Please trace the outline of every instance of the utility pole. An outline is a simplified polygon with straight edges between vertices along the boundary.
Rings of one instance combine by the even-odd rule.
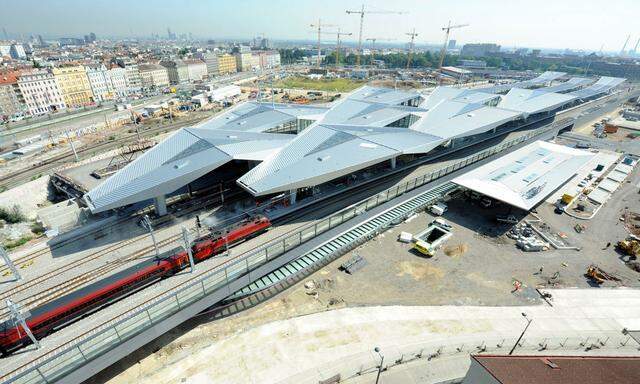
[[[155,251],[156,257],[159,257],[159,251],[155,236],[152,225],[151,221],[148,215],[144,215],[143,219],[141,222],[144,228],[146,228],[149,232],[152,239]]]
[[[26,318],[30,317],[30,313],[27,311],[23,313],[20,310],[19,306],[10,299],[6,299],[6,304],[11,313],[11,317],[16,325],[20,324],[25,332],[31,340],[36,347],[37,348],[41,348],[39,343],[26,323]]]
[[[9,269],[11,270],[14,276],[14,281],[18,281],[21,279],[21,275],[19,273],[17,269],[4,248],[4,247],[0,246],[0,255]]]
[[[131,112],[134,123],[137,139],[139,141],[141,141],[137,118],[132,108]]]
[[[447,26],[442,28],[443,31],[445,31],[445,37],[442,49],[441,48],[438,70],[438,85],[442,84],[441,83],[442,77],[442,68],[444,61],[445,57],[451,29],[455,29],[464,27],[470,25],[468,24],[451,25],[451,21],[449,21]]]
[[[329,24],[322,24],[321,19],[318,19],[318,23],[316,24],[311,24],[310,26],[314,28],[317,28],[318,48],[317,57],[317,62],[316,64],[317,68],[320,68],[321,48],[321,40],[322,28],[325,27],[335,27],[335,25]]]
[[[407,63],[406,69],[408,70],[410,68],[414,47],[414,42],[415,38],[418,34],[415,31],[415,27],[410,33],[406,33],[406,35],[410,36],[411,38],[409,46],[409,50],[408,54]]]
[[[79,158],[76,151],[75,147],[71,138],[70,139],[69,131],[65,129],[65,133],[67,138],[69,142],[76,161],[77,163],[79,160]]]
[[[192,251],[191,242],[188,231],[183,225],[181,228],[182,232],[183,240],[185,243],[185,250],[187,251],[190,265],[190,271],[192,274],[195,270],[195,264],[193,258]]]
[[[360,57],[362,53],[362,39],[364,16],[366,14],[402,14],[405,12],[385,11],[365,11],[365,5],[363,4],[360,10],[346,10],[347,14],[360,14],[360,19],[359,32],[357,53],[356,60],[356,66],[360,66],[361,60],[360,62]]]

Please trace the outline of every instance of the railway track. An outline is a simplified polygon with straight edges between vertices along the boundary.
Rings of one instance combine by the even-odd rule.
[[[68,279],[51,287],[30,295],[28,299],[15,301],[25,308],[32,308],[56,299],[70,292],[109,274],[124,266],[128,263],[142,258],[148,253],[154,250],[154,245],[149,245],[131,253]],[[36,288],[48,280],[58,277],[70,270],[74,269],[95,261],[104,256],[149,237],[145,233],[136,237],[117,243],[84,257],[61,266],[22,284],[16,286],[0,294],[0,302],[12,296],[33,288]],[[202,204],[193,204],[193,207],[209,207],[220,202],[219,195],[212,199],[210,195],[205,197]],[[181,234],[177,234],[158,241],[158,247],[160,248],[177,241],[181,238]],[[194,208],[182,210],[176,218],[192,212]],[[10,312],[4,310],[0,315],[0,319],[8,317]],[[232,194],[226,197],[233,202],[236,195]],[[40,253],[36,255],[29,255],[33,259],[43,255]]]
[[[33,176],[48,172],[59,166],[61,162],[65,162],[74,158],[73,151],[68,151],[37,164],[33,168],[19,170],[0,177],[0,184],[6,188],[12,188],[25,182],[31,179]],[[103,141],[89,146],[81,147],[76,150],[78,156],[98,150],[105,151],[115,148],[122,144],[134,141],[138,139],[137,134],[132,134],[123,137],[115,141]],[[139,132],[141,137],[150,137],[164,130],[173,130],[197,123],[209,117],[210,116],[199,116],[196,118],[179,122],[173,125],[154,127]]]
[[[19,301],[17,302],[25,308],[32,308],[56,299],[97,279],[117,270],[123,267],[128,263],[144,257],[146,254],[150,253],[154,250],[154,246],[150,245],[103,265],[82,273],[65,281],[29,296],[26,300]],[[17,288],[12,294],[18,293],[37,286],[43,280],[39,279],[35,279]],[[179,239],[182,235],[178,234],[158,241],[159,248],[169,244]],[[44,279],[54,278],[66,272],[65,265],[49,273]],[[91,260],[86,260],[89,262],[101,256],[106,252],[110,252],[115,251],[133,243],[119,244],[114,248],[92,256]],[[0,319],[9,318],[10,312],[3,308],[3,312],[0,312]],[[82,263],[72,266],[72,268],[85,264],[84,259]],[[137,239],[133,242],[140,240],[141,239]]]

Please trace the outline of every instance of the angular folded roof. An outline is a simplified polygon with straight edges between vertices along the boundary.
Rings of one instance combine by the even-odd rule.
[[[494,86],[482,89],[483,92],[494,93],[502,93],[507,91],[513,88],[529,88],[538,87],[557,79],[565,75],[565,72],[560,72],[548,71],[541,74],[537,77],[529,80],[499,85]]]
[[[170,193],[231,160],[250,160],[261,162],[237,180],[238,184],[256,196],[320,184],[403,154],[424,154],[452,139],[484,133],[505,123],[536,113],[553,110],[574,100],[576,95],[513,88],[506,96],[489,93],[484,89],[469,89],[437,86],[431,93],[365,86],[327,106],[308,106],[247,102],[196,126],[181,129],[86,194],[86,201],[94,213]],[[541,84],[557,77],[559,73],[546,73],[528,83]],[[275,133],[283,124],[303,130],[297,134]],[[616,82],[603,79],[601,84],[604,88]],[[305,124],[293,124],[305,120]]]

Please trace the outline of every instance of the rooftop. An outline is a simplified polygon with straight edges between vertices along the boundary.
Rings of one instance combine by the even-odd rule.
[[[471,358],[481,365],[498,383],[505,384],[597,384],[605,383],[630,384],[640,383],[640,357],[560,356],[521,356],[475,355]]]
[[[543,141],[537,141],[453,179],[454,183],[524,210],[530,210],[547,196],[575,175],[578,170],[584,166],[594,157],[593,153]]]
[[[190,128],[184,128],[134,161],[85,196],[93,212],[99,212],[172,192],[233,159],[260,162],[236,181],[255,197],[318,185],[401,155],[410,154],[425,154],[453,139],[484,133],[511,121],[525,118],[533,113],[549,113],[576,100],[574,95],[516,88],[503,95],[489,93],[484,89],[438,87],[429,92],[363,86],[328,106],[319,106],[247,102],[238,105],[223,114]],[[559,74],[540,75],[545,82]]]

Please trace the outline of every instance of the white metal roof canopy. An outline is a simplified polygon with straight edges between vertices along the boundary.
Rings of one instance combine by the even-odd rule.
[[[596,155],[593,153],[543,141],[537,141],[497,159],[452,180],[456,184],[514,206],[528,211],[546,198],[551,193],[569,180]]]

